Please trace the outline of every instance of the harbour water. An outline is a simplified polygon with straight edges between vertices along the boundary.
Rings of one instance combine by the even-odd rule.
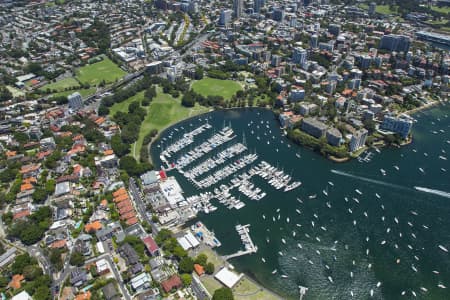
[[[182,122],[165,131],[159,140],[153,144],[151,151],[155,166],[161,165],[160,151],[182,137],[184,133],[192,130],[208,121],[214,128],[196,136],[194,142],[170,158],[174,159],[191,150],[225,126],[233,127],[236,138],[231,142],[225,143],[190,165],[194,167],[236,142],[244,142],[249,150],[241,155],[256,151],[259,158],[253,165],[266,161],[302,183],[300,187],[287,192],[276,189],[259,176],[252,176],[251,182],[268,194],[259,201],[251,200],[236,189],[231,192],[246,205],[239,210],[227,208],[216,200],[210,202],[219,209],[207,214],[200,212],[197,218],[214,231],[222,246],[216,250],[223,255],[231,254],[243,248],[240,238],[234,227],[238,224],[251,224],[250,236],[258,249],[257,253],[229,260],[235,267],[287,299],[299,299],[298,285],[309,287],[305,299],[450,299],[450,253],[445,251],[450,248],[450,106],[439,106],[415,115],[414,140],[412,144],[401,148],[382,149],[380,153],[375,151],[370,162],[353,161],[341,164],[334,163],[309,150],[293,145],[283,136],[278,123],[270,111],[259,109],[217,111]],[[221,184],[228,184],[232,176],[206,189],[198,189],[175,169],[168,173],[178,178],[186,197],[212,190]],[[224,166],[220,165],[210,173]]]

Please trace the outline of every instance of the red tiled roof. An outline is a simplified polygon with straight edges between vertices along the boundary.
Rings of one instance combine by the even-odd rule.
[[[94,221],[94,222],[86,224],[84,228],[85,232],[97,231],[98,230],[102,228],[102,225],[100,221]]]
[[[150,253],[153,253],[159,249],[159,248],[156,243],[150,235],[146,237],[142,239],[142,240],[145,245],[147,249]]]
[[[25,210],[20,211],[14,214],[13,217],[14,220],[18,219],[23,218],[30,215],[30,211],[29,209],[25,209]]]
[[[50,248],[57,249],[58,249],[62,248],[66,246],[66,240],[60,240],[53,242],[50,246]]]
[[[198,276],[200,276],[204,274],[205,272],[204,267],[198,264],[194,264],[194,269]]]
[[[21,281],[25,280],[24,275],[20,274],[16,274],[14,275],[13,275],[12,279],[9,283],[8,285],[13,288],[16,289],[22,288],[21,287]]]
[[[138,223],[138,219],[135,217],[128,219],[126,222],[127,225],[131,225],[130,226],[135,224]]]
[[[182,286],[182,283],[180,277],[176,275],[173,275],[173,276],[166,280],[160,283],[163,289],[166,293],[171,291],[174,288],[178,288]]]
[[[121,189],[120,187],[117,191],[113,192],[113,197],[117,197],[119,196],[127,193],[126,189],[122,187]]]

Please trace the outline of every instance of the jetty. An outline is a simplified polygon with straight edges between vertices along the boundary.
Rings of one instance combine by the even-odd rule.
[[[249,254],[256,253],[258,249],[257,246],[253,243],[249,234],[249,230],[250,224],[244,225],[237,224],[235,227],[237,231],[240,235],[241,239],[244,244],[245,248],[245,250],[240,250],[233,254],[224,256],[223,257],[224,260],[229,260],[229,259]]]
[[[304,295],[306,295],[306,291],[307,293],[308,288],[303,286],[299,286],[300,300],[302,300]]]

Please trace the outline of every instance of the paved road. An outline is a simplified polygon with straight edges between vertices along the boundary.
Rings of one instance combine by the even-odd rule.
[[[134,178],[130,178],[129,183],[129,189],[137,210],[137,211],[141,217],[141,220],[145,221],[152,226],[152,233],[156,235],[159,231],[158,227],[152,222],[151,218],[147,215],[146,206],[142,198],[142,194],[141,194],[140,190],[135,181]]]

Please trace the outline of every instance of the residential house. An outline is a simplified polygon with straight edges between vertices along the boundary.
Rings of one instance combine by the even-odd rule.
[[[164,291],[167,293],[175,289],[181,288],[183,284],[179,276],[177,275],[173,275],[168,279],[160,283]]]

